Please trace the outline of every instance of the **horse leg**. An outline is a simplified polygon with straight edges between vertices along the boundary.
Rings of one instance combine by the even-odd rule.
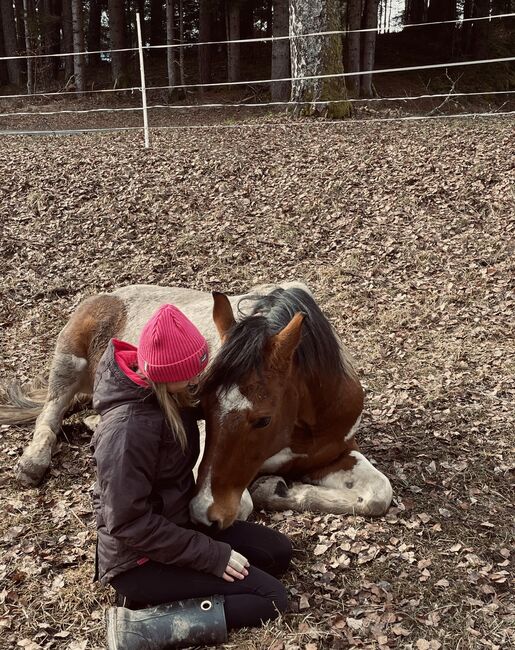
[[[392,500],[392,489],[388,478],[373,466],[360,452],[353,450],[343,462],[344,468],[331,467],[329,471],[322,476],[317,471],[317,477],[306,477],[306,483],[296,482],[289,485],[283,478],[276,476],[265,476],[258,479],[251,487],[250,492],[256,507],[271,510],[317,511],[338,514],[356,514],[368,516],[380,516],[386,512]]]
[[[25,449],[15,469],[16,478],[25,486],[34,486],[38,484],[50,466],[51,458],[64,415],[72,403],[76,395],[87,380],[88,359],[69,353],[61,352],[58,345],[50,370],[47,397],[42,410],[37,419],[32,440]]]

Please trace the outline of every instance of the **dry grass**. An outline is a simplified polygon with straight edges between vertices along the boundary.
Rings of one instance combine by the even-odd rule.
[[[395,493],[394,507],[383,519],[298,514],[256,515],[291,536],[296,549],[293,570],[284,578],[291,592],[292,612],[262,629],[233,634],[227,648],[310,650],[326,648],[507,648],[513,644],[513,602],[509,589],[512,536],[513,403],[515,384],[513,325],[513,161],[510,156],[513,121],[492,119],[405,125],[390,124],[170,132],[154,134],[152,151],[142,151],[139,134],[2,140],[0,147],[1,298],[1,377],[27,380],[45,370],[55,338],[74,306],[87,295],[129,283],[162,283],[231,291],[242,291],[254,283],[296,277],[307,281],[353,353],[367,391],[366,417],[360,439],[363,449],[391,478]],[[1,430],[0,619],[0,648],[90,650],[104,647],[103,609],[112,601],[110,592],[92,584],[94,529],[89,498],[93,476],[85,428],[77,416],[66,421],[52,471],[40,489],[22,490],[13,483],[12,466],[32,433],[30,427],[8,427]]]

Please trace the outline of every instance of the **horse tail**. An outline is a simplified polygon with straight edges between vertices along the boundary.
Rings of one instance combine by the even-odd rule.
[[[0,425],[11,425],[29,423],[35,421],[42,410],[47,396],[47,382],[40,378],[27,385],[23,386],[14,381],[4,385],[0,385]]]

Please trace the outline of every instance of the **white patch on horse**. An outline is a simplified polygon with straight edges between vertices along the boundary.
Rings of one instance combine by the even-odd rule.
[[[210,522],[207,515],[209,509],[214,502],[211,486],[211,470],[209,470],[205,480],[196,496],[191,501],[189,506],[190,512],[190,517],[193,523],[198,523],[210,526],[212,522]]]
[[[260,469],[260,473],[270,473],[272,474],[276,472],[287,463],[297,458],[307,457],[307,454],[301,454],[293,453],[290,447],[286,447],[266,460],[264,462]]]
[[[356,459],[356,464],[349,470],[338,470],[315,482],[317,485],[344,490],[345,500],[355,504],[356,511],[366,514],[373,515],[381,514],[387,510],[392,498],[392,489],[388,478],[372,465],[364,455],[357,451],[352,450],[349,454]]]
[[[344,438],[344,441],[347,441],[354,437],[360,425],[362,417],[361,413],[360,415],[357,419],[352,427],[349,431]]]
[[[252,408],[252,403],[241,393],[239,388],[236,384],[225,390],[219,390],[218,394],[220,413],[220,418],[222,419],[229,413],[235,411],[241,411]]]
[[[254,506],[252,498],[248,489],[245,489],[242,494],[239,510],[237,515],[237,519],[245,521],[249,517],[253,510]]]

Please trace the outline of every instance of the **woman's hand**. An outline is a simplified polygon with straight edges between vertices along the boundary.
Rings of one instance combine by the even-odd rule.
[[[223,575],[223,579],[229,582],[234,582],[235,578],[242,580],[248,575],[248,571],[246,567],[250,566],[248,560],[241,554],[231,549],[231,552],[228,564]]]

